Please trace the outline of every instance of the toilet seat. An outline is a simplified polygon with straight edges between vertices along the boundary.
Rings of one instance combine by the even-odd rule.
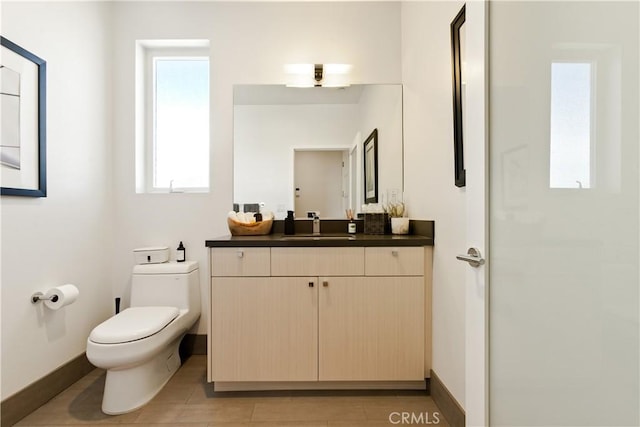
[[[92,342],[103,344],[113,344],[124,343],[139,340],[150,336],[156,333],[165,327],[179,315],[180,311],[175,307],[161,307],[154,306],[150,307],[133,307],[126,309],[102,323],[93,329],[89,338]]]

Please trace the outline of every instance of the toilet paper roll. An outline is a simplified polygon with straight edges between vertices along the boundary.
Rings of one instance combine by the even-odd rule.
[[[74,302],[77,298],[79,294],[78,288],[72,284],[67,284],[49,289],[44,296],[45,300],[44,302],[45,306],[52,310],[57,310]]]

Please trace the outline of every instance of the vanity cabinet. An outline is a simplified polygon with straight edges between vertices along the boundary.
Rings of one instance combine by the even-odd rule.
[[[325,247],[211,248],[211,321],[209,327],[209,380],[218,383],[253,383],[253,389],[269,388],[265,383],[278,383],[277,388],[295,388],[294,384],[305,383],[309,389],[324,384],[354,384],[358,382],[424,382],[430,370],[430,265],[431,247]]]

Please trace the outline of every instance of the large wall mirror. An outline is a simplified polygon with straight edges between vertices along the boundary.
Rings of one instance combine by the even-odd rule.
[[[242,210],[243,205],[262,204],[264,209],[274,212],[277,218],[283,218],[288,210],[295,211],[296,218],[305,218],[309,212],[316,212],[322,218],[345,218],[345,209],[351,209],[359,213],[364,202],[364,168],[363,145],[373,130],[377,128],[378,186],[382,195],[388,190],[403,190],[402,85],[354,85],[344,88],[291,88],[280,85],[235,85],[234,90],[234,202]]]

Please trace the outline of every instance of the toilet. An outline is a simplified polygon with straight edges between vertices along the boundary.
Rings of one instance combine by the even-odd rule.
[[[134,411],[147,403],[159,392],[181,365],[179,354],[179,343],[200,316],[200,292],[198,263],[194,261],[134,265],[131,288],[130,307],[110,318],[93,329],[87,341],[86,357],[94,366],[107,370],[102,406],[104,414],[115,415]]]

